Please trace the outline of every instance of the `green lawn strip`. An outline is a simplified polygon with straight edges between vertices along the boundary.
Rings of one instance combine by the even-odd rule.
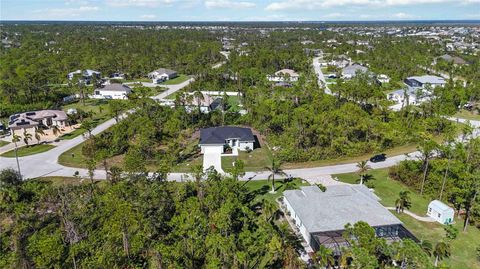
[[[1,140],[0,141],[0,147],[2,147],[9,144],[10,142],[5,141]]]
[[[32,155],[40,153],[45,152],[55,147],[55,146],[47,144],[34,144],[36,145],[31,145],[18,148],[17,151],[18,157],[20,157]],[[11,150],[0,155],[3,157],[8,157],[12,158],[15,157],[15,150]]]
[[[405,185],[401,183],[388,178],[388,169],[375,169],[368,172],[376,178],[370,182],[375,190],[375,194],[381,198],[380,202],[384,205],[393,207],[400,191],[410,190],[410,196],[412,204],[411,211],[420,216],[425,216],[428,204],[432,200],[427,197],[422,196]],[[467,233],[460,232],[457,238],[451,243],[452,251],[452,256],[445,262],[453,268],[480,268],[480,266],[475,258],[475,248],[480,245],[480,230],[473,226],[469,226]],[[430,241],[434,245],[444,237],[443,226],[437,223],[420,222],[405,214],[396,214],[393,210],[392,212],[404,223],[406,228],[412,232],[418,239]],[[351,183],[356,183],[359,176],[355,173],[341,174],[333,175],[333,177],[338,177],[342,182]],[[463,227],[463,220],[455,217],[455,226],[461,231]]]
[[[231,156],[233,157],[228,156],[222,157],[222,169],[228,169],[232,167],[233,162],[238,159],[242,160],[244,163],[246,171],[258,171],[265,170],[265,167],[271,166],[272,155],[267,147],[263,146],[252,151],[252,152],[248,153],[244,151],[239,151],[239,156]]]
[[[146,78],[137,78],[135,79],[131,79],[123,80],[119,80],[123,83],[138,82],[152,82],[152,79]]]
[[[87,168],[83,157],[82,152],[83,143],[80,144],[62,153],[58,158],[58,163],[62,165],[70,167],[83,168]]]
[[[480,114],[476,114],[470,111],[466,110],[462,110],[453,115],[455,117],[461,118],[469,120],[480,120]]]
[[[270,193],[271,189],[271,181],[265,180],[252,180],[244,183],[246,188],[248,189],[251,194],[255,195],[253,202],[259,202],[265,199],[273,201],[282,196],[284,191],[285,191],[287,186],[290,189],[297,189],[301,186],[306,186],[311,185],[306,181],[299,179],[293,179],[293,181],[288,184],[284,183],[283,179],[277,179],[275,182],[276,193]]]
[[[69,133],[64,134],[59,138],[62,140],[69,140],[74,138],[85,133],[86,130],[82,128],[79,128]]]
[[[168,80],[164,82],[160,83],[160,85],[173,85],[182,83],[188,80],[189,78],[189,76],[183,75],[179,75],[178,77],[171,79]]]
[[[80,109],[86,112],[91,112],[92,114],[92,119],[95,123],[99,124],[109,119],[110,118],[108,114],[109,113],[108,108],[108,100],[100,99],[88,99],[86,100],[85,101],[85,105],[80,101],[63,106],[63,110],[66,111],[71,108],[78,109]]]
[[[452,254],[450,258],[444,260],[446,264],[450,266],[450,268],[480,268],[480,265],[476,259],[476,247],[478,247],[480,243],[480,232],[477,228],[472,226],[468,227],[467,233],[462,233],[463,225],[463,221],[456,218],[453,225],[460,231],[456,239],[451,242],[451,250]],[[445,234],[443,226],[437,223],[428,223],[419,221],[405,214],[398,214],[394,213],[404,224],[406,228],[410,231],[420,240],[426,240],[432,243],[433,247],[438,242],[444,238]]]

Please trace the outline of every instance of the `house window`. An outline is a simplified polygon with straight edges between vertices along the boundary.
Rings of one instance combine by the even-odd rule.
[[[432,209],[430,208],[428,210],[431,214]]]
[[[440,212],[438,215],[438,218],[442,217],[441,216]]]

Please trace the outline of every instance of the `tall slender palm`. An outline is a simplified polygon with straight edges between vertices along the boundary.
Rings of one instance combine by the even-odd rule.
[[[404,209],[409,209],[411,206],[411,201],[409,195],[409,191],[401,191],[399,194],[399,198],[395,201],[396,209],[397,213],[403,213]]]
[[[17,163],[18,172],[21,176],[21,172],[19,163],[17,150],[18,148],[17,143],[20,142],[21,138],[13,132],[12,142],[13,142],[15,146],[15,151],[14,149],[16,161]]]
[[[57,135],[61,134],[61,131],[59,127],[55,125],[54,124],[51,128],[54,136],[59,136]]]
[[[420,194],[422,195],[424,190],[425,182],[426,182],[429,164],[430,159],[434,156],[435,148],[436,150],[437,146],[436,142],[432,140],[427,138],[428,139],[424,139],[423,143],[418,147],[418,151],[420,152],[420,156],[419,157],[423,164],[422,163],[423,171],[423,177],[422,181]]]
[[[23,139],[24,143],[28,146],[29,145],[29,141],[32,140],[32,134],[27,132],[28,131],[24,130],[23,135]]]
[[[275,159],[272,159],[272,164],[270,167],[266,167],[264,168],[270,172],[270,175],[268,176],[268,180],[271,180],[272,186],[272,188],[271,193],[275,193],[275,175],[286,176],[288,175],[280,168],[280,163],[275,161]]]
[[[435,247],[433,253],[435,257],[435,261],[434,266],[436,267],[438,266],[438,262],[444,258],[449,257],[451,253],[450,246],[447,242],[441,241],[442,242],[438,242]]]
[[[198,109],[198,112],[200,115],[201,111],[201,102],[205,100],[204,95],[200,92],[202,91],[196,90],[198,91],[195,91],[193,95],[196,101]]]
[[[35,139],[37,140],[37,144],[40,144],[41,136],[45,135],[45,131],[44,133],[43,129],[36,127],[35,130]]]
[[[364,177],[366,172],[371,169],[371,166],[369,165],[367,160],[363,160],[365,161],[358,162],[356,166],[358,168],[357,172],[360,176],[360,185],[364,184],[363,183]]]

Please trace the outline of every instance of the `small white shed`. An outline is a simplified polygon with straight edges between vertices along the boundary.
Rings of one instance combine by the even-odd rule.
[[[450,207],[442,202],[438,200],[434,200],[429,203],[427,214],[427,215],[434,219],[438,222],[442,224],[449,224],[453,222],[454,218],[454,209]]]

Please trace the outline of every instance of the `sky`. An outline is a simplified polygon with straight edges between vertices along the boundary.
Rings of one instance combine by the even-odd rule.
[[[109,21],[333,21],[346,20],[350,21],[399,20],[476,20],[480,19],[480,0],[0,0],[0,20],[56,20]]]

